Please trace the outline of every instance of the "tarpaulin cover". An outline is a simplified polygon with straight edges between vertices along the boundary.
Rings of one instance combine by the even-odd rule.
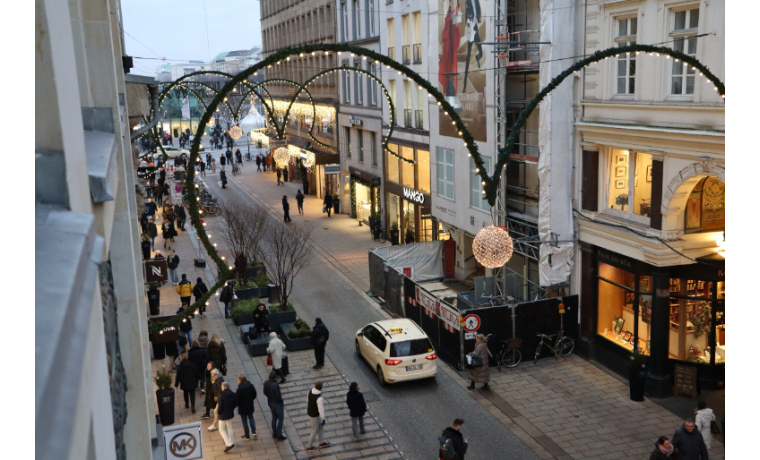
[[[546,286],[566,282],[571,272],[574,243],[549,243],[554,235],[557,240],[573,240],[571,189],[573,168],[573,88],[572,77],[564,81],[539,103],[539,152],[538,172],[540,188],[538,229],[540,241],[539,285]],[[540,0],[541,41],[552,43],[540,45],[540,57],[539,86],[543,88],[569,65],[568,61],[555,59],[573,55],[573,28],[566,25],[573,23],[574,8],[571,0]]]
[[[404,269],[411,269],[411,274],[410,278],[415,281],[426,281],[444,278],[442,255],[443,241],[431,241],[412,244],[389,246],[370,249],[370,251],[384,260],[386,264],[399,272],[404,273]]]

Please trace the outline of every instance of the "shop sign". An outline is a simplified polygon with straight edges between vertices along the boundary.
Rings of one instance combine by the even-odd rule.
[[[168,272],[167,263],[165,259],[161,259],[157,260],[148,260],[144,262],[144,265],[146,280],[148,283],[153,282],[163,282],[168,280]]]
[[[425,314],[432,318],[439,317],[444,324],[444,328],[453,333],[460,331],[459,313],[452,307],[442,302],[435,297],[423,290],[419,286],[415,286],[415,299],[418,305],[422,306]]]
[[[403,194],[406,199],[417,203],[421,205],[425,203],[425,198],[423,192],[418,191],[407,187],[403,187]]]
[[[202,432],[202,421],[192,423],[163,428],[165,451],[165,458],[168,460],[175,460],[201,459],[204,457]]]
[[[362,126],[363,124],[363,120],[358,118],[355,118],[352,114],[349,119],[350,124],[353,126]]]
[[[174,326],[163,327],[162,333],[156,333],[152,334],[150,338],[151,342],[156,343],[170,343],[179,340],[179,332],[178,327]],[[161,316],[154,316],[149,318],[149,321],[156,322],[164,322],[172,319],[175,315],[165,315]]]

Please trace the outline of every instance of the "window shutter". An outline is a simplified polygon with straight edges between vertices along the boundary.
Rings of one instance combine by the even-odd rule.
[[[599,151],[593,151],[583,150],[582,179],[582,209],[589,211],[598,211],[598,183],[599,179],[598,175],[599,169]]]
[[[651,191],[652,195],[651,206],[650,227],[654,229],[661,230],[662,228],[662,217],[661,210],[663,187],[663,161],[659,160],[652,160],[652,180]]]

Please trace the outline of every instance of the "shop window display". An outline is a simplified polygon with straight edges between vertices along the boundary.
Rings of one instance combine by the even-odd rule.
[[[401,184],[407,187],[414,189],[415,187],[415,164],[396,159],[396,162],[401,164]],[[414,160],[414,150],[412,147],[402,146],[400,148],[402,157],[409,160]]]
[[[599,263],[599,272],[598,289],[599,303],[597,327],[599,334],[617,345],[633,351],[634,345],[638,344],[639,352],[649,355],[650,322],[651,324],[652,276],[640,276],[638,286],[635,274],[604,263]]]
[[[398,157],[386,152],[386,159],[387,171],[386,178],[393,182],[400,183],[399,165],[399,161]],[[388,144],[388,150],[398,154],[399,145],[394,144]]]
[[[608,180],[609,185],[608,192],[608,208],[624,213],[630,216],[637,216],[649,218],[651,213],[652,162],[652,156],[648,154],[632,152],[626,150],[612,149],[609,157]]]
[[[710,346],[710,335],[715,334],[715,363],[725,362],[725,328],[724,317],[725,305],[724,301],[725,289],[725,282],[712,282],[708,281],[672,278],[670,282],[670,316],[669,353],[672,358],[697,362],[712,363],[713,352]],[[715,324],[713,327],[713,305],[715,309]]]
[[[685,233],[694,233],[708,231],[717,231],[725,229],[725,184],[715,177],[706,177],[699,181],[692,190],[687,201],[684,217],[684,229]]]

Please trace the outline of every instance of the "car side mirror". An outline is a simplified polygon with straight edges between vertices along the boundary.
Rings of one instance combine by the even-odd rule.
[[[359,332],[358,334],[357,332],[357,337],[361,337],[363,336],[363,332]]]

